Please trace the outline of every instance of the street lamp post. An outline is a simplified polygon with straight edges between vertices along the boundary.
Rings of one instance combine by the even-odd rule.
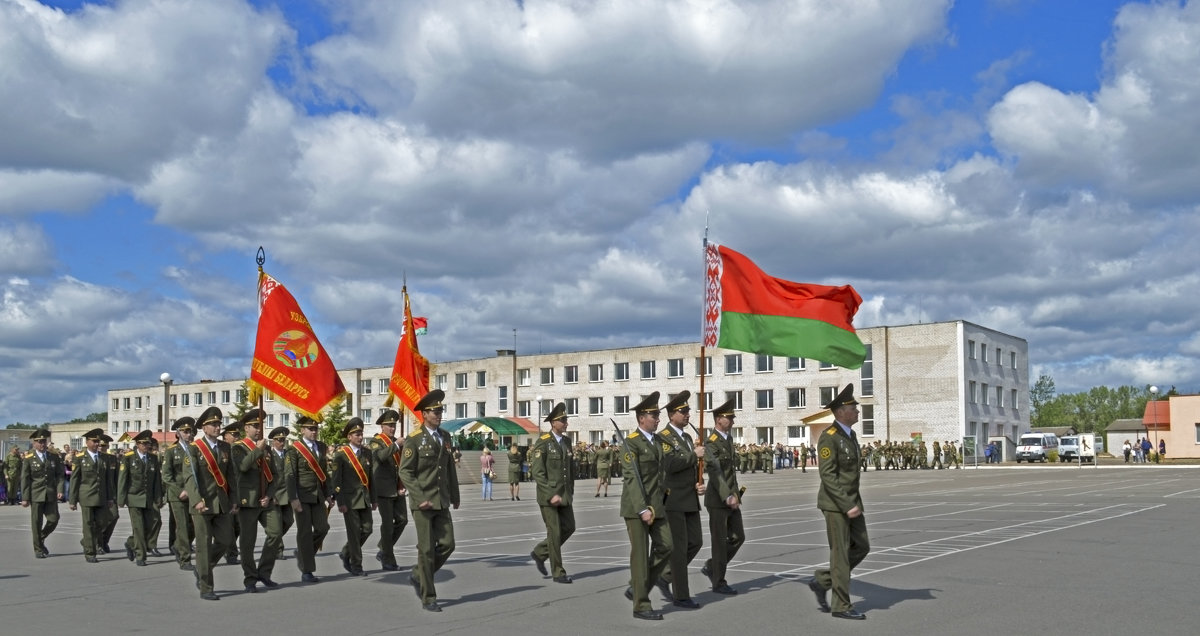
[[[538,429],[539,437],[541,433],[542,419],[542,395],[538,394],[535,398],[537,405],[537,414]]]
[[[1151,386],[1150,391],[1153,403],[1152,408],[1152,422],[1155,434],[1155,442],[1152,451],[1157,454],[1158,450],[1157,411],[1157,395],[1159,391],[1158,386]],[[1159,459],[1161,462],[1161,457]]]
[[[173,383],[170,373],[165,372],[160,375],[160,380],[164,388],[164,397],[162,415],[162,419],[163,445],[166,441],[166,433],[169,429],[170,422],[169,411],[170,407],[169,400],[169,391],[170,387]]]

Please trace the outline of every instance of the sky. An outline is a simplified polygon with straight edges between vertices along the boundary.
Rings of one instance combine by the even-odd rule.
[[[1200,392],[1200,258],[1192,245],[1200,226],[1200,8],[1195,3],[1088,0],[604,0],[500,0],[376,2],[368,0],[116,0],[108,2],[0,0],[0,425],[64,421],[105,409],[108,389],[155,385],[164,370],[181,382],[247,377],[256,326],[256,249],[266,251],[265,269],[295,295],[337,367],[389,366],[398,342],[405,280],[415,313],[430,320],[420,348],[433,361],[489,357],[498,349],[548,353],[699,340],[702,288],[703,236],[744,253],[774,277],[854,287],[863,298],[857,328],[963,319],[1028,340],[1032,377],[1051,375],[1060,393],[1131,384]]]

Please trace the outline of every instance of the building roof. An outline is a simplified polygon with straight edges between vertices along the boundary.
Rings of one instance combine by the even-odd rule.
[[[1145,432],[1147,428],[1142,419],[1133,418],[1127,419],[1117,419],[1106,428],[1106,432]]]
[[[1030,432],[1045,433],[1052,433],[1058,437],[1062,437],[1068,435],[1075,435],[1078,431],[1072,426],[1065,427],[1041,427],[1033,428]]]
[[[1152,400],[1147,402],[1145,411],[1142,420],[1145,428],[1152,430],[1170,430],[1170,405],[1169,400]]]

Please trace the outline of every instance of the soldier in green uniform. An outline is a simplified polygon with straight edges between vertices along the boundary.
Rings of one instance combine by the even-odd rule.
[[[562,558],[561,547],[573,534],[576,528],[572,505],[575,479],[570,452],[570,440],[565,434],[568,424],[565,403],[558,403],[544,420],[550,424],[551,431],[540,436],[530,451],[530,472],[536,484],[537,499],[546,531],[546,538],[535,546],[530,555],[542,576],[550,574],[545,567],[545,561],[550,560],[554,583],[572,584],[572,579],[566,574]]]
[[[20,489],[22,506],[30,509],[34,554],[36,558],[46,558],[49,554],[44,541],[55,529],[59,521],[58,502],[65,500],[60,491],[60,484],[66,474],[60,455],[46,449],[51,433],[46,429],[37,429],[29,436],[33,447],[20,461],[20,477],[14,482],[9,482],[13,493]]]
[[[69,504],[72,512],[82,505],[83,536],[81,543],[85,559],[89,563],[98,563],[97,555],[106,525],[116,502],[115,477],[112,473],[111,465],[100,452],[100,442],[104,436],[103,429],[95,428],[84,434],[85,449],[77,458],[71,481]]]
[[[237,491],[237,471],[232,461],[231,448],[220,437],[223,414],[217,406],[205,410],[197,420],[202,433],[188,448],[189,469],[184,475],[184,489],[189,495],[190,509],[196,540],[195,565],[193,572],[202,599],[215,601],[220,599],[214,592],[213,568],[234,541],[231,517],[239,511],[234,496]]]
[[[172,427],[176,434],[177,441],[166,448],[162,463],[162,474],[165,497],[168,503],[172,522],[169,526],[174,528],[170,538],[176,560],[181,570],[193,571],[191,546],[194,538],[194,529],[189,511],[190,506],[188,496],[184,486],[186,474],[191,471],[188,449],[195,434],[195,419],[189,416],[176,419]]]
[[[23,459],[20,450],[17,446],[12,446],[10,452],[4,465],[5,478],[7,482],[6,501],[7,505],[15,505],[22,500],[18,497],[21,486],[22,464]]]
[[[709,577],[714,592],[726,595],[734,595],[738,592],[729,585],[725,579],[728,564],[733,560],[745,540],[741,508],[740,492],[734,463],[736,459],[731,433],[735,417],[735,398],[730,400],[712,410],[715,429],[704,446],[709,457],[705,467],[709,480],[705,495],[705,506],[708,512],[712,555],[701,569],[701,573]]]
[[[522,460],[519,447],[514,441],[508,451],[508,459],[509,463],[508,474],[508,481],[510,488],[510,500],[519,500],[519,491],[522,474]]]
[[[137,448],[121,456],[118,472],[117,507],[128,507],[132,534],[125,542],[126,557],[140,566],[145,566],[154,531],[154,518],[164,497],[159,458],[149,451],[153,434],[150,430],[142,430],[133,439]]]
[[[228,546],[225,556],[226,563],[232,565],[237,565],[240,563],[239,554],[239,539],[241,535],[241,525],[239,515],[235,514],[231,516],[233,531],[233,537],[234,541]],[[222,428],[222,438],[225,443],[229,445],[231,449],[242,439],[242,425],[238,422],[233,422]],[[232,496],[237,493],[231,493]]]
[[[620,510],[620,514],[624,518],[631,545],[630,557],[631,585],[625,592],[626,597],[633,601],[633,617],[646,620],[662,620],[662,614],[653,609],[648,597],[650,588],[661,576],[668,563],[672,547],[670,530],[664,513],[665,487],[662,468],[663,458],[662,448],[654,439],[660,416],[658,402],[659,394],[656,390],[633,408],[639,427],[626,436],[621,455],[624,480]]]
[[[961,468],[961,460],[958,449],[953,441],[946,441],[943,447],[944,452],[946,456],[947,468],[952,464],[956,470]]]
[[[602,486],[604,491],[604,496],[607,497],[609,487],[611,479],[611,469],[613,450],[609,445],[607,440],[603,440],[596,452],[597,487],[594,497],[600,497],[600,493]]]
[[[422,415],[422,425],[415,428],[406,439],[400,465],[400,477],[409,493],[409,502],[412,519],[417,531],[417,565],[410,580],[426,611],[440,612],[433,576],[444,564],[455,549],[453,523],[450,510],[460,508],[459,485],[453,463],[449,435],[440,431],[443,409],[444,392],[436,389],[423,396],[412,409]]]
[[[375,493],[372,486],[373,463],[371,453],[363,444],[363,434],[364,424],[360,417],[352,417],[343,429],[341,434],[348,441],[334,456],[334,466],[332,477],[333,490],[339,513],[343,514],[347,539],[340,552],[340,557],[344,568],[353,576],[366,576],[363,568],[362,547],[373,531],[373,513],[377,506]]]
[[[666,493],[665,507],[672,548],[668,563],[658,583],[661,590],[669,587],[674,606],[686,609],[697,609],[701,606],[691,598],[687,576],[689,564],[702,548],[703,540],[699,496],[704,494],[706,486],[699,483],[698,463],[705,455],[704,446],[696,446],[686,428],[690,419],[690,391],[684,390],[670,399],[664,407],[667,414],[667,426],[657,433],[656,440],[661,447],[663,476]]]
[[[289,428],[284,426],[273,429],[268,435],[271,447],[267,454],[274,478],[269,485],[269,491],[279,524],[278,540],[274,546],[270,545],[273,540],[269,532],[262,551],[273,549],[277,556],[276,561],[286,559],[283,538],[294,524],[295,515],[289,501],[286,474],[286,458],[288,447]],[[260,581],[268,588],[274,588],[279,585],[270,578],[274,570],[261,563],[258,568]]]
[[[853,385],[849,384],[827,405],[836,421],[822,433],[818,440],[819,470],[821,482],[818,492],[817,504],[825,518],[830,549],[829,568],[817,569],[809,584],[817,599],[819,608],[823,611],[831,610],[834,617],[856,620],[866,619],[866,615],[854,609],[850,601],[849,590],[851,572],[869,553],[869,542],[860,491],[859,444],[851,427],[859,420],[858,404],[853,395]],[[826,592],[833,589],[833,607],[826,602]]]
[[[370,446],[373,457],[372,487],[380,517],[380,535],[376,557],[382,564],[382,570],[393,571],[398,569],[394,551],[394,547],[408,523],[408,513],[405,499],[406,491],[399,479],[399,465],[404,442],[396,437],[396,429],[400,414],[396,410],[385,409],[376,420],[381,432],[371,439]]]
[[[257,593],[257,582],[268,582],[282,546],[282,526],[272,494],[276,481],[282,481],[282,471],[277,474],[271,464],[270,450],[263,436],[264,412],[260,409],[254,408],[245,412],[237,423],[241,428],[241,438],[231,446],[232,461],[237,474],[237,490],[235,499],[238,504],[238,525],[240,529],[237,540],[243,576],[244,592]],[[255,549],[257,541],[257,529],[261,524],[265,537],[261,556],[256,564]]]
[[[301,581],[309,583],[320,582],[315,575],[315,555],[329,530],[327,515],[323,505],[329,497],[330,486],[326,468],[326,445],[317,440],[318,423],[307,416],[301,416],[296,420],[301,432],[301,439],[293,442],[285,457],[285,480],[287,485],[288,499],[294,513],[297,530],[297,565],[302,574]]]
[[[120,518],[119,508],[115,504],[115,498],[120,460],[116,453],[110,453],[110,446],[114,440],[106,434],[101,437],[99,448],[102,457],[108,464],[109,469],[110,487],[109,492],[114,494],[114,504],[109,509],[107,520],[102,532],[102,537],[100,541],[100,551],[105,554],[111,553],[110,541]]]

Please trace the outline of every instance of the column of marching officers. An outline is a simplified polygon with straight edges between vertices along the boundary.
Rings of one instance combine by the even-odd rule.
[[[381,515],[375,558],[386,572],[398,570],[394,547],[410,520],[416,530],[416,563],[408,579],[425,610],[441,612],[433,577],[456,548],[451,510],[459,507],[460,497],[450,436],[440,430],[444,393],[434,389],[413,407],[420,420],[403,440],[395,436],[399,413],[386,409],[376,421],[381,433],[364,441],[362,419],[353,417],[341,432],[348,443],[332,452],[317,439],[318,422],[299,417],[300,439],[290,440],[286,426],[265,432],[263,411],[254,408],[224,428],[221,409],[212,406],[196,418],[182,417],[172,424],[178,440],[156,455],[151,431],[143,431],[134,438],[136,448],[117,458],[100,450],[106,436],[101,428],[87,432],[67,493],[58,492],[63,466],[43,451],[50,432],[34,431],[30,467],[23,475],[23,484],[30,495],[35,557],[46,558],[45,540],[58,521],[56,502],[66,498],[71,510],[82,509],[84,558],[91,564],[105,551],[120,507],[128,510],[131,533],[125,544],[127,558],[142,567],[157,543],[163,501],[170,505],[170,550],[181,569],[192,573],[202,600],[219,600],[213,585],[213,567],[222,557],[241,566],[244,593],[275,587],[275,565],[284,555],[284,535],[296,527],[294,556],[303,583],[318,584],[315,561],[329,530],[328,516],[334,506],[344,518],[347,538],[339,553],[343,568],[352,576],[364,576],[363,547],[373,532],[374,511]],[[630,541],[630,580],[625,592],[637,619],[662,620],[648,598],[656,586],[674,606],[688,611],[701,607],[691,596],[688,567],[703,545],[700,504],[707,508],[711,554],[700,570],[714,594],[737,595],[724,576],[745,539],[738,479],[739,458],[731,434],[736,412],[732,400],[713,409],[714,429],[703,441],[691,437],[689,391],[681,391],[660,408],[657,391],[632,408],[636,421],[617,450],[624,480],[619,509]],[[563,564],[562,547],[575,531],[573,503],[576,477],[565,405],[559,403],[546,418],[551,430],[539,436],[528,455],[546,536],[529,554],[537,570],[560,585],[573,583]],[[823,591],[813,588],[824,610]],[[255,554],[261,527],[263,549]]]

